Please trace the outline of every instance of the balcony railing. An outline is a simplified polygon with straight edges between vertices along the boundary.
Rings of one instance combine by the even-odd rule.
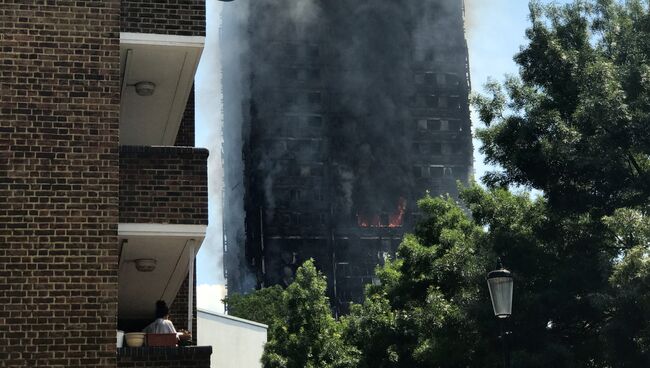
[[[206,368],[210,368],[210,357],[212,353],[212,346],[189,346],[187,347],[145,347],[135,348],[125,347],[117,349],[117,368],[142,367],[179,367]]]

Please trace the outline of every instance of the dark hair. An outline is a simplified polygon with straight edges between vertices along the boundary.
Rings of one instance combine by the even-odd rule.
[[[156,318],[165,318],[169,313],[169,309],[165,302],[166,301],[160,300],[156,302]]]

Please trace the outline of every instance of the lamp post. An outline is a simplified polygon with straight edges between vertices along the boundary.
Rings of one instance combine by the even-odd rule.
[[[507,342],[507,338],[510,333],[505,327],[505,322],[512,312],[513,278],[511,272],[504,268],[499,259],[497,269],[488,273],[487,277],[487,281],[493,308],[495,315],[500,322],[500,338],[502,342],[504,365],[505,368],[510,368],[510,356]]]

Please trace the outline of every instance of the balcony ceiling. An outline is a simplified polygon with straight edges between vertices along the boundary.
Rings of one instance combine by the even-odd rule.
[[[173,145],[177,134],[203,48],[204,37],[127,33],[121,33],[120,42],[121,81],[120,144],[125,145]],[[153,82],[156,86],[152,96],[141,96],[136,93],[135,84],[142,81]]]
[[[119,265],[119,271],[118,312],[119,318],[134,319],[151,319],[155,310],[155,301],[163,299],[170,306],[188,273],[190,250],[193,241],[195,254],[197,253],[205,235],[206,226],[202,225],[135,224],[119,224],[118,233],[121,246]],[[156,259],[156,268],[150,272],[141,272],[136,269],[135,259]],[[176,326],[181,329],[188,326]]]

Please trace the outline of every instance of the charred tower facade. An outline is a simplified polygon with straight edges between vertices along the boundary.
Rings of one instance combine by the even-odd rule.
[[[242,71],[245,88],[241,124],[231,124],[226,110],[226,129],[239,129],[242,139],[243,166],[240,179],[226,171],[226,208],[233,200],[232,195],[243,194],[244,226],[239,229],[224,229],[229,246],[225,257],[229,291],[246,291],[245,272],[251,272],[257,286],[290,283],[297,267],[306,259],[313,258],[318,268],[327,276],[330,297],[336,309],[344,313],[350,301],[361,302],[364,285],[373,281],[374,268],[395,252],[405,232],[411,231],[418,215],[416,201],[428,192],[434,195],[456,192],[457,181],[467,182],[472,171],[472,144],[468,103],[469,83],[468,57],[464,32],[463,0],[418,0],[402,1],[376,0],[255,0],[248,5],[246,66]],[[230,191],[240,183],[241,190]]]

